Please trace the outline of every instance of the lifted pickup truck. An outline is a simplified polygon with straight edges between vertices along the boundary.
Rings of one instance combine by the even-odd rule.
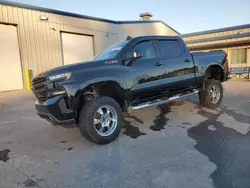
[[[212,108],[217,107],[221,102],[223,94],[222,82],[228,79],[228,69],[227,54],[223,51],[202,52],[190,53],[184,42],[180,37],[172,36],[140,36],[142,37],[129,38],[125,41],[120,42],[109,48],[102,53],[90,62],[85,62],[59,67],[43,73],[32,79],[32,89],[37,99],[35,106],[39,116],[54,124],[76,123],[79,127],[80,131],[85,138],[98,144],[107,144],[116,139],[119,134],[123,124],[123,112],[127,112],[157,105],[173,100],[199,93],[200,104]]]

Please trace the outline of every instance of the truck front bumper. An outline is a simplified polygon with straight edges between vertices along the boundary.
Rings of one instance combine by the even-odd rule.
[[[42,103],[36,102],[35,107],[38,115],[42,118],[52,123],[58,124],[73,123],[75,122],[75,111],[71,109],[67,108],[67,105],[63,96],[55,96],[55,97],[48,99],[44,102]]]

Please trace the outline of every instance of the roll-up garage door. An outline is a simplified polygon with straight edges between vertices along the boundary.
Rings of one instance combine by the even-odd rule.
[[[91,36],[76,34],[66,33],[62,32],[61,35],[62,42],[63,54],[64,65],[72,64],[75,63],[80,62],[89,61],[93,60],[94,56],[93,45],[93,37]]]
[[[18,43],[17,34],[17,30],[16,26],[0,24],[0,91],[4,91],[15,90],[23,89],[23,85],[22,72],[20,58]]]

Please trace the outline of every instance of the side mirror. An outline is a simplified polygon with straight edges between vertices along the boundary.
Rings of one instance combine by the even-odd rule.
[[[126,55],[126,59],[128,65],[129,64],[134,60],[139,58],[142,57],[140,51],[136,51],[132,52],[128,52]]]

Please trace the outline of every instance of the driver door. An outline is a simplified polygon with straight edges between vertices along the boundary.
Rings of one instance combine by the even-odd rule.
[[[141,41],[134,46],[131,51],[134,52],[140,52],[141,56],[141,57],[133,61],[131,65],[132,73],[131,75],[133,83],[133,87],[131,90],[133,99],[140,97],[145,97],[156,94],[156,93],[160,92],[162,87],[166,84],[165,79],[166,77],[164,64],[161,61],[155,47],[155,41],[153,40],[147,40],[145,41]]]

